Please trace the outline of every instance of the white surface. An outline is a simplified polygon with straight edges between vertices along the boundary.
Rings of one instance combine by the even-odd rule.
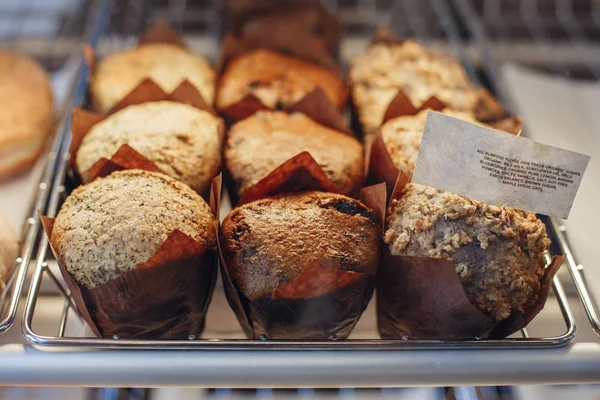
[[[583,265],[593,293],[600,293],[600,249],[599,240],[600,213],[597,209],[600,198],[600,115],[598,108],[600,101],[600,83],[575,81],[530,70],[524,67],[508,64],[501,69],[502,87],[515,113],[523,116],[525,124],[524,134],[536,141],[589,155],[591,159],[574,202],[569,218],[566,222],[569,240],[578,263]]]

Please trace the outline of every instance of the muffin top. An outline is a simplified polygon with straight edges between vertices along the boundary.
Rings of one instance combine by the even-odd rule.
[[[317,262],[343,270],[375,274],[380,260],[381,230],[378,216],[359,201],[338,194],[310,191],[267,198],[246,204],[233,210],[225,219],[221,227],[221,241],[229,272],[243,294],[251,300],[260,298],[283,284],[292,280],[311,264]]]
[[[186,104],[167,101],[161,101],[129,106],[111,115],[99,123],[93,126],[83,139],[76,155],[76,166],[79,173],[83,173],[93,166],[102,157],[109,158],[115,154],[123,144],[127,144],[150,160],[165,173],[187,184],[199,193],[205,190],[218,170],[221,162],[219,128],[219,120],[209,113]]]
[[[471,82],[461,64],[456,60],[445,56],[435,51],[423,48],[414,40],[407,40],[395,45],[383,44],[374,44],[362,55],[352,60],[349,76],[353,86],[353,100],[357,105],[361,122],[368,129],[375,129],[381,124],[387,108],[399,89],[403,90],[415,107],[419,108],[430,96],[435,96],[453,110],[475,112],[483,99],[492,103],[484,89],[476,86]],[[497,107],[496,113],[504,113],[499,104],[488,104]]]
[[[411,176],[415,167],[423,132],[427,117],[428,110],[423,110],[414,116],[408,115],[391,119],[382,125],[381,132],[384,143],[396,167],[408,176]],[[478,123],[472,114],[467,112],[462,112],[445,109],[441,113],[474,123]]]
[[[225,145],[224,155],[227,168],[230,172],[240,195],[244,193],[251,187],[285,161],[304,151],[308,151],[319,164],[341,193],[351,195],[362,181],[363,175],[363,148],[359,141],[350,136],[323,126],[300,113],[289,114],[278,111],[260,111],[252,116],[233,125],[229,132]]]
[[[526,312],[536,300],[545,264],[544,255],[550,244],[544,224],[531,213],[504,207],[492,206],[444,191],[416,184],[408,184],[403,190],[400,198],[392,201],[389,206],[384,239],[392,255],[443,258],[453,260],[470,302],[483,312],[497,321],[507,319],[512,311]]]
[[[252,94],[270,109],[275,109],[281,106],[285,107],[293,105],[317,87],[321,88],[334,105],[339,108],[343,107],[346,101],[346,91],[344,82],[337,74],[323,67],[303,60],[267,50],[261,49],[245,53],[232,60],[228,65],[220,81],[216,103],[218,109],[224,109],[240,101],[247,95]]]
[[[127,170],[116,172],[75,189],[66,199],[56,218],[51,238],[51,243],[67,270],[80,285],[90,288],[103,284],[133,269],[139,264],[148,260],[160,247],[172,232],[177,229],[207,248],[215,247],[216,243],[213,227],[214,218],[208,206],[200,196],[186,185],[164,174],[139,170]]]
[[[135,49],[119,52],[103,58],[97,65],[91,81],[91,89],[95,104],[100,112],[105,113],[131,92],[135,87],[145,79],[150,78],[167,93],[171,93],[186,79],[200,92],[207,104],[213,104],[215,79],[214,73],[207,61],[202,57],[194,54],[180,47],[169,44],[145,44]]]

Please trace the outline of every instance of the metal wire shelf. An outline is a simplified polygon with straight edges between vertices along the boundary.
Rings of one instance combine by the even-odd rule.
[[[544,337],[531,337],[525,328],[521,333],[521,337],[514,337],[502,340],[463,340],[459,341],[354,339],[346,341],[301,342],[297,341],[258,341],[216,338],[181,340],[140,340],[108,339],[65,335],[70,310],[74,310],[68,291],[48,267],[51,255],[46,240],[42,240],[36,255],[37,263],[27,301],[23,326],[24,335],[33,345],[90,349],[148,349],[245,350],[258,349],[281,350],[366,350],[444,349],[538,348],[563,346],[575,338],[576,330],[575,321],[560,280],[555,278],[553,288],[556,296],[548,302],[556,301],[564,320],[564,331],[557,335],[548,335]],[[419,23],[410,24],[408,31],[403,24],[391,24],[392,28],[402,26],[401,37],[418,37],[425,42],[445,40],[445,51],[453,51],[463,61],[473,79],[478,79],[477,69],[463,52],[462,38],[445,2],[432,0],[427,7],[418,1],[391,2],[392,9],[385,12],[408,13],[422,16],[421,20],[433,24],[433,31],[428,31]],[[41,335],[34,328],[34,319],[41,282],[45,276],[55,284],[57,290],[65,299],[64,305],[57,333],[53,335]],[[46,214],[53,217],[58,210],[68,186],[67,169],[69,139],[68,116],[60,133],[65,137],[62,143]],[[115,33],[114,26],[109,25],[103,33],[108,40],[98,40],[97,45],[107,50],[122,47],[123,36],[127,40],[132,34],[132,25],[121,27],[121,38]],[[364,15],[370,16],[361,29],[365,34],[374,32],[382,11],[363,4],[367,9],[355,4]],[[87,70],[83,69],[78,82],[73,104],[82,105],[86,94]],[[172,12],[171,7],[177,8],[177,2],[170,2],[162,13],[168,15],[182,15]],[[137,17],[147,22],[148,13],[134,7]],[[145,24],[132,19],[132,23],[138,30],[143,29]],[[341,8],[342,15],[355,17],[357,15]],[[357,32],[358,23],[355,19],[353,32]],[[419,14],[419,10],[427,10],[426,14]],[[221,215],[226,215],[228,210],[224,209]],[[348,7],[347,1],[340,5]],[[431,18],[432,13],[439,18]]]
[[[77,52],[84,40],[83,34],[94,25],[94,21],[82,17],[82,15],[94,15],[93,6],[86,0],[71,5],[67,8],[45,8],[44,4],[28,3],[19,3],[18,8],[2,9],[9,4],[0,4],[0,46],[16,52],[27,54],[35,58],[51,72],[61,67],[69,58],[77,57]],[[51,145],[44,169],[28,219],[24,223],[21,236],[21,248],[19,256],[15,262],[13,273],[0,298],[0,334],[6,332],[12,325],[15,319],[29,264],[37,243],[40,224],[36,211],[45,209],[50,190],[50,182],[54,174],[57,162],[57,157],[64,135],[57,134]],[[43,44],[39,47],[44,49],[42,54],[30,45],[35,41]],[[59,118],[63,120],[68,106],[61,110],[57,110]],[[44,29],[29,29],[30,26],[36,27],[41,21],[49,24],[42,24]],[[65,46],[67,42],[72,44]]]
[[[497,75],[496,68],[498,61],[507,61],[505,51],[498,47],[497,43],[528,43],[527,48],[539,48],[544,62],[542,68],[552,73],[573,78],[600,80],[600,62],[594,55],[600,54],[600,3],[596,1],[579,1],[557,0],[542,2],[531,0],[517,2],[509,0],[492,1],[488,0],[454,0],[458,12],[469,33],[475,38],[484,56],[483,68],[496,80]],[[600,309],[589,289],[584,273],[584,266],[576,262],[568,242],[566,225],[551,217],[549,223],[555,232],[556,242],[566,256],[566,263],[578,294],[594,331],[600,336]],[[560,58],[552,55],[562,51],[564,47],[570,48],[569,54],[559,54]],[[530,60],[526,64],[540,69],[539,62]]]

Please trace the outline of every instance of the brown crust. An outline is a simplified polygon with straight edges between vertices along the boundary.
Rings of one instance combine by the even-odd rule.
[[[364,179],[363,171],[364,165],[362,144],[355,139],[337,131],[326,128],[314,122],[302,114],[288,114],[281,112],[262,111],[232,126],[228,134],[224,149],[224,157],[227,168],[236,186],[239,195],[243,195],[248,189],[287,159],[303,151],[308,151],[320,164],[329,178],[334,182],[339,192],[348,195],[356,195]]]
[[[312,92],[319,86],[325,93],[328,99],[338,110],[343,108],[347,101],[348,93],[346,86],[337,74],[317,65],[312,64],[301,59],[287,56],[263,49],[241,54],[229,62],[219,80],[216,96],[216,104],[221,113],[232,120],[238,120],[246,117],[258,109],[284,109],[288,110]]]
[[[7,180],[14,177],[18,176],[23,173],[30,170],[30,169],[36,162],[44,152],[47,148],[47,144],[44,144],[39,150],[36,154],[21,161],[11,166],[10,168],[0,169],[0,180]]]

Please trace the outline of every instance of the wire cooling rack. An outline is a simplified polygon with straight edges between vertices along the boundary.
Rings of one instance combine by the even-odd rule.
[[[65,0],[54,2],[46,2],[38,0],[26,2],[19,2],[15,0],[8,0],[0,3],[0,46],[16,52],[26,54],[35,58],[50,72],[58,70],[70,59],[77,56],[78,51],[85,39],[83,35],[95,25],[93,18],[95,14],[95,7],[92,1],[84,0]],[[37,190],[30,217],[26,220],[22,230],[20,255],[15,262],[14,271],[0,297],[0,334],[8,330],[14,321],[31,257],[37,242],[40,225],[36,210],[45,209],[50,190],[49,184],[56,170],[58,151],[63,140],[62,127],[61,133],[57,135],[51,146],[42,177]],[[58,110],[60,120],[64,119],[63,113]]]
[[[510,338],[498,340],[382,340],[377,338],[375,331],[366,338],[337,341],[271,341],[232,339],[225,335],[216,334],[187,340],[152,340],[100,339],[81,333],[69,333],[67,328],[70,318],[78,318],[69,292],[51,267],[54,263],[46,240],[42,240],[37,251],[35,270],[27,300],[23,325],[24,336],[35,346],[86,349],[140,349],[255,350],[261,349],[276,350],[356,350],[457,349],[526,348],[557,347],[567,344],[576,336],[576,324],[560,280],[555,278],[553,284],[553,296],[548,297],[548,307],[558,307],[563,320],[554,321],[558,332],[530,335],[527,328]],[[380,23],[386,23],[402,37],[416,37],[426,45],[434,46],[461,59],[474,80],[481,81],[481,76],[468,53],[464,35],[460,30],[447,3],[441,0],[419,1],[386,1],[384,6],[365,1],[341,1],[334,4],[326,3],[341,15],[344,25],[346,54],[360,53]],[[135,37],[158,15],[182,29],[185,38],[190,40],[193,47],[210,53],[210,43],[219,40],[215,33],[219,31],[212,20],[217,14],[213,4],[207,2],[189,3],[174,1],[167,2],[161,1],[147,2],[131,1],[114,6],[110,1],[104,1],[100,21],[105,27],[97,30],[98,40],[92,43],[102,55],[135,43]],[[53,282],[55,289],[64,299],[62,312],[55,333],[42,334],[34,328],[37,306],[45,299],[39,294],[44,277]],[[69,185],[67,174],[68,149],[70,141],[67,115],[60,133],[63,138],[60,149],[46,214],[55,217]],[[83,67],[74,93],[73,106],[84,105],[88,70]],[[224,201],[223,217],[230,210]],[[205,331],[219,331],[210,327],[210,318]],[[211,306],[213,310],[217,307],[216,298]],[[192,18],[199,18],[195,24]]]
[[[494,82],[497,76],[496,66],[498,62],[515,61],[528,66],[562,76],[583,80],[600,81],[600,1],[556,0],[548,1],[526,0],[518,2],[510,0],[454,0],[455,6],[468,33],[476,39],[482,54],[482,67]],[[557,219],[551,218],[548,222],[552,227],[556,238],[555,242],[566,256],[566,263],[593,329],[600,337],[600,315],[598,305],[588,287],[585,276],[583,265],[577,263],[569,246],[566,226]]]

